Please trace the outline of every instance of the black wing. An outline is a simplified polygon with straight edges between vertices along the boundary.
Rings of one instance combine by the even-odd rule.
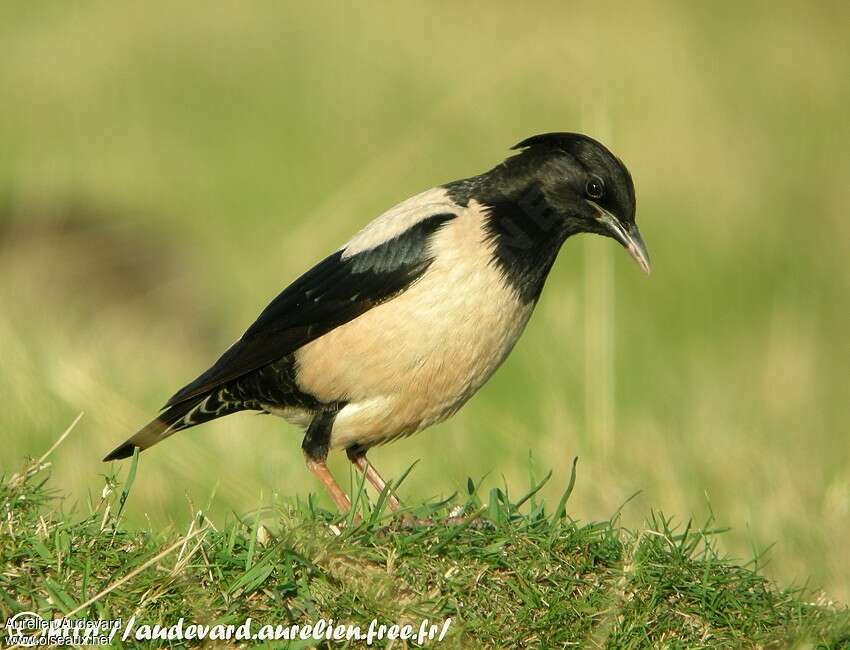
[[[240,339],[223,354],[213,366],[175,394],[163,408],[168,408],[209,392],[219,386],[276,361],[403,291],[422,275],[434,259],[428,255],[427,244],[430,237],[444,224],[457,216],[448,212],[427,217],[397,236],[375,247],[345,258],[343,249],[329,256],[291,284],[270,303]]]

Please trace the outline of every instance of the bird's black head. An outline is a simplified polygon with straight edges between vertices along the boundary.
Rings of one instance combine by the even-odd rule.
[[[584,135],[573,133],[549,133],[531,137],[514,146],[519,152],[485,174],[447,185],[447,189],[455,200],[464,205],[472,198],[488,209],[488,231],[495,245],[494,258],[507,277],[525,298],[536,298],[561,245],[571,235],[586,232],[612,237],[623,245],[643,270],[648,273],[650,268],[647,250],[635,223],[635,193],[632,179],[624,164],[599,142]]]
[[[497,175],[516,185],[512,192],[526,192],[530,197],[537,193],[539,201],[557,216],[565,236],[586,232],[612,237],[623,245],[644,271],[648,273],[650,269],[648,253],[635,222],[636,207],[634,186],[630,173],[623,163],[599,142],[585,135],[572,133],[550,133],[531,137],[514,146],[522,152],[504,162]]]

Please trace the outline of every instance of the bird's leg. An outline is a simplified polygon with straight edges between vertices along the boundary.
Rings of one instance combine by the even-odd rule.
[[[378,472],[366,458],[366,451],[357,445],[355,445],[345,450],[350,461],[363,473],[370,484],[381,494],[386,488],[386,484]],[[391,490],[388,493],[388,505],[393,512],[398,511],[401,507],[401,503]]]
[[[306,459],[307,468],[315,475],[316,475],[325,487],[339,510],[344,513],[349,511],[351,507],[350,500],[334,479],[327,467],[324,460],[318,461],[312,459],[308,456]]]
[[[350,510],[351,506],[350,500],[334,479],[326,465],[326,461],[330,440],[330,435],[334,419],[336,415],[337,410],[320,410],[313,418],[307,430],[302,443],[302,447],[307,467],[322,483],[341,512],[346,512]]]

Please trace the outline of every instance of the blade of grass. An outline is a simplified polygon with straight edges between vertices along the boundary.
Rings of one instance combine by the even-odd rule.
[[[551,478],[552,474],[552,470],[550,470],[542,480],[537,484],[532,486],[529,492],[527,493],[514,504],[514,506],[517,510],[529,500],[533,498]]]
[[[559,501],[556,509],[552,516],[551,525],[553,536],[557,530],[557,525],[564,516],[566,511],[566,505],[571,495],[575,485],[576,479],[576,468],[578,460],[576,456],[573,460],[570,479],[566,488]]]
[[[115,521],[116,529],[120,519],[124,508],[128,498],[135,479],[139,461],[139,448],[135,446],[130,467],[126,481],[119,500],[119,506]]]
[[[38,460],[27,465],[26,469],[20,473],[12,475],[9,480],[9,484],[13,487],[18,487],[30,477],[35,474],[48,457],[59,447],[74,429],[85,413],[81,411],[79,414],[53,444]]]
[[[258,511],[255,515],[254,520],[250,529],[250,536],[247,555],[245,565],[245,571],[247,572],[251,569],[256,546],[257,536],[257,532],[260,520],[259,513]]]

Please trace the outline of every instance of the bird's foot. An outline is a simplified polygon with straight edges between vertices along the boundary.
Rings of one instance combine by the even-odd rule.
[[[455,514],[451,513],[446,517],[429,517],[423,518],[414,516],[408,513],[400,513],[399,520],[402,528],[419,528],[437,526],[467,526],[474,529],[484,529],[492,527],[491,522],[480,518],[476,515],[466,516],[462,514]]]

